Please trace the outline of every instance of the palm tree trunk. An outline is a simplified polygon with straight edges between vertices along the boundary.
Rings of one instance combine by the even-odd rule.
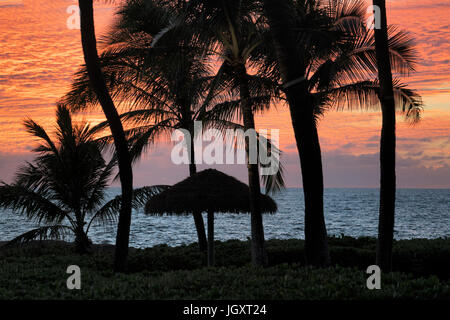
[[[304,78],[305,68],[301,55],[296,46],[296,39],[292,30],[295,30],[295,22],[291,17],[290,13],[292,9],[289,2],[285,0],[264,0],[264,7],[269,23],[275,44],[277,56],[283,80],[286,85],[285,92],[289,104],[292,124],[296,140],[301,165],[303,189],[305,202],[305,253],[306,263],[318,266],[325,266],[330,262],[323,204],[323,174],[320,145],[314,115],[314,105],[307,90],[307,82]]]
[[[395,111],[395,103],[393,91],[393,84],[389,53],[387,27],[386,6],[384,0],[373,0],[373,5],[380,7],[380,29],[375,29],[375,44],[378,69],[378,75],[380,86],[380,92],[379,96],[382,110],[382,125],[380,147],[380,198],[378,235],[376,261],[378,266],[384,271],[391,271],[392,267],[392,250],[394,229],[395,211],[396,177],[395,167],[396,137],[395,128],[396,124]]]
[[[258,165],[257,163],[253,164],[250,163],[250,148],[257,148],[257,146],[251,146],[248,139],[246,139],[245,144],[247,159],[250,200],[251,218],[251,233],[252,239],[251,243],[252,263],[256,266],[267,266],[268,260],[264,244],[264,233],[263,222],[259,200],[261,191],[260,188],[260,179]],[[240,90],[241,107],[245,131],[250,130],[255,130],[254,116],[250,102],[250,94],[248,81],[248,77],[245,65],[238,65],[237,70],[239,80]]]
[[[133,178],[131,162],[129,151],[122,124],[116,109],[109,93],[101,70],[96,44],[93,10],[93,0],[79,0],[80,14],[81,35],[84,57],[90,80],[110,127],[114,141],[118,162],[122,192],[122,202],[120,211],[116,242],[116,246],[114,266],[115,271],[122,272],[126,270],[132,207],[133,185]]]
[[[290,109],[291,119],[294,130],[301,166],[305,208],[305,254],[307,263],[316,266],[324,266],[328,265],[330,261],[324,213],[323,194],[324,190],[321,152],[317,129],[313,113],[313,107],[307,96],[302,95],[298,92],[293,92],[289,91],[288,98]]]
[[[91,251],[91,244],[92,244],[88,237],[86,233],[84,232],[83,227],[78,227],[75,233],[75,248],[77,253],[82,254],[90,253]]]
[[[207,241],[204,223],[203,219],[202,214],[201,212],[194,212],[193,215],[198,238],[199,247],[200,251],[205,252],[207,249]],[[191,132],[191,140],[190,157],[190,161],[189,168],[190,176],[192,176],[196,174],[197,170],[195,162],[195,157],[194,134],[195,133]]]
[[[214,266],[215,261],[214,244],[214,212],[210,211],[208,211],[208,258],[208,266]]]
[[[75,215],[76,225],[74,229],[75,237],[75,248],[77,253],[81,254],[85,254],[90,252],[91,250],[91,243],[84,229],[85,222],[84,221],[84,217],[79,208],[75,210]]]

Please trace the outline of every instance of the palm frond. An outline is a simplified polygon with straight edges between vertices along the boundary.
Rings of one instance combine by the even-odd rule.
[[[18,245],[23,245],[35,240],[43,241],[44,240],[63,240],[73,231],[70,227],[63,225],[52,225],[48,226],[45,226],[34,229],[20,235],[3,245],[2,247],[8,247]]]
[[[101,202],[104,198],[105,194],[105,189],[107,188],[109,180],[115,167],[117,164],[117,157],[114,155],[107,165],[103,169],[97,177],[92,187],[87,189],[91,192],[90,193],[88,198],[83,205],[84,212],[90,212],[96,208]]]
[[[282,153],[280,149],[272,142],[272,140],[258,133],[258,142],[259,148],[258,152],[263,153],[266,157],[270,157],[271,161],[270,164],[264,164],[259,162],[260,167],[263,169],[267,169],[270,165],[274,165],[273,161],[275,161],[277,169],[274,174],[261,174],[261,180],[265,187],[265,194],[271,193],[273,194],[278,192],[285,188],[284,173],[284,167],[282,163],[281,158]]]
[[[133,208],[137,210],[143,207],[147,203],[150,198],[164,191],[170,187],[171,186],[165,185],[156,185],[152,186],[148,186],[140,188],[134,190],[133,195]]]
[[[43,127],[37,124],[37,123],[30,119],[27,119],[24,121],[24,125],[28,133],[45,141],[46,145],[44,146],[40,146],[34,150],[38,152],[42,152],[51,151],[56,155],[58,155],[58,151],[55,145],[46,132]]]
[[[173,119],[167,119],[154,125],[142,126],[138,127],[128,130],[126,134],[131,138],[129,138],[130,150],[130,155],[133,163],[139,160],[142,155],[152,143],[154,143],[156,138],[161,136],[163,132],[169,133],[171,129],[174,129],[174,126],[172,125]]]
[[[117,218],[119,214],[121,206],[121,196],[119,195],[114,198],[102,206],[91,218],[87,226],[86,230],[86,234],[88,233],[93,222],[97,222],[97,223],[106,225],[107,224],[114,224],[117,222]]]
[[[347,109],[351,110],[355,108],[366,110],[380,110],[380,105],[378,96],[380,90],[378,81],[363,81],[332,89],[325,93],[325,94],[331,98],[330,102],[330,106],[338,110]],[[412,124],[416,123],[420,120],[423,109],[423,102],[420,96],[416,91],[409,89],[397,79],[394,79],[394,94],[396,105],[396,109],[400,111],[404,114],[406,120]],[[317,93],[316,96],[319,96],[324,93]]]
[[[39,223],[44,222],[48,223],[51,222],[60,222],[66,217],[67,213],[64,211],[56,204],[37,193],[25,187],[18,185],[12,185],[4,184],[0,186],[0,207],[13,210],[26,215],[26,217]]]
[[[93,215],[88,224],[86,231],[87,234],[93,222],[108,223],[112,223],[116,222],[121,206],[122,197],[123,196],[119,195],[114,198],[108,202],[99,210]],[[147,201],[153,196],[169,188],[169,186],[163,185],[157,185],[153,186],[149,186],[136,189],[133,192],[133,200],[132,204],[134,209],[136,210],[144,206]]]

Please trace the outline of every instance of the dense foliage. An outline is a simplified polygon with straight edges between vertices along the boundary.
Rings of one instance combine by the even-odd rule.
[[[118,196],[106,203],[106,190],[111,179],[116,162],[116,155],[107,163],[101,154],[105,147],[104,139],[95,139],[99,129],[83,122],[77,123],[72,119],[72,115],[65,105],[57,105],[56,120],[57,126],[54,134],[56,138],[52,139],[42,126],[30,119],[25,121],[24,125],[28,133],[39,140],[40,144],[33,149],[35,156],[32,162],[28,162],[19,169],[12,184],[0,182],[0,208],[10,209],[15,213],[24,215],[28,219],[36,222],[39,226],[11,240],[10,244],[24,243],[37,239],[63,239],[67,235],[73,232],[78,252],[82,253],[90,250],[91,244],[88,233],[92,223],[114,223],[122,201],[122,196]],[[141,207],[152,196],[165,189],[165,186],[153,186],[135,189],[131,205],[135,208]]]
[[[251,267],[248,252],[250,248],[249,242],[236,241],[217,242],[217,268],[205,268],[202,264],[202,257],[195,244],[187,246],[171,247],[163,245],[145,249],[135,249],[130,252],[130,275],[114,274],[110,269],[113,257],[113,247],[96,248],[95,254],[81,256],[74,253],[70,245],[60,243],[41,245],[37,244],[30,247],[3,249],[0,254],[0,299],[7,299],[170,299],[437,299],[450,299],[450,239],[421,240],[398,240],[394,246],[394,270],[401,271],[382,276],[382,290],[370,290],[366,289],[366,267],[374,262],[376,241],[371,238],[330,238],[330,252],[334,266],[328,269],[314,269],[303,265],[303,240],[268,240],[267,244],[270,266],[264,269]],[[66,267],[73,264],[81,266],[82,290],[68,290],[66,286]]]

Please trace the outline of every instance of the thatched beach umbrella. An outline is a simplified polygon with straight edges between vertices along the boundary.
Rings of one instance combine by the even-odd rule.
[[[208,265],[212,266],[214,263],[214,213],[250,213],[249,189],[247,185],[232,177],[214,169],[207,169],[196,174],[174,185],[168,189],[152,197],[147,203],[145,209],[146,214],[159,215],[167,214],[169,215],[174,214],[179,215],[190,214],[194,212],[207,212],[208,216]],[[273,199],[266,195],[261,194],[260,201],[261,213],[273,213],[277,211],[277,206]]]

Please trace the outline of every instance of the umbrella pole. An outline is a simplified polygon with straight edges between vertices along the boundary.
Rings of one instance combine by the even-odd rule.
[[[209,210],[207,214],[208,222],[207,220],[208,228],[208,266],[214,266],[214,212],[210,211]]]

